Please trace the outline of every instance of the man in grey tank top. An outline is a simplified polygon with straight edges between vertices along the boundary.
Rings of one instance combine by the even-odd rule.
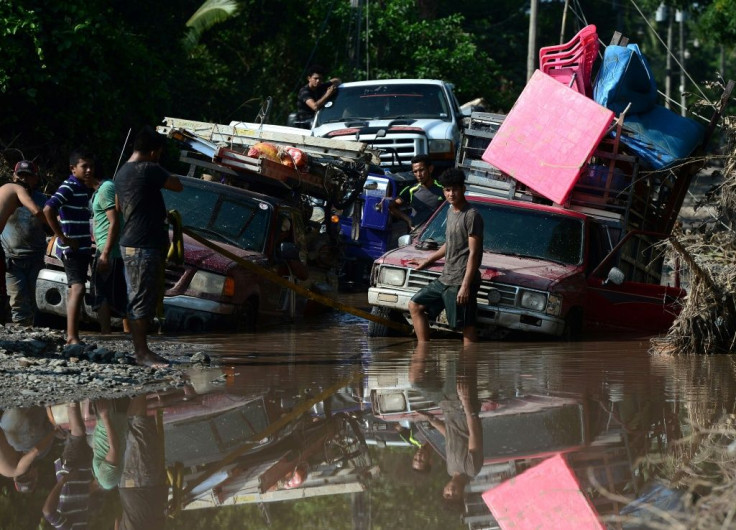
[[[441,276],[414,295],[409,304],[409,308],[418,342],[428,342],[430,337],[429,318],[435,318],[444,308],[449,324],[455,329],[462,329],[464,343],[477,342],[476,320],[477,310],[477,294],[480,284],[480,274],[479,269],[483,251],[483,220],[478,211],[470,206],[465,197],[465,174],[461,169],[453,168],[445,171],[439,178],[445,198],[450,206],[447,211],[446,240],[442,246],[422,261],[413,260],[409,263],[415,265],[417,270],[425,269],[437,261],[444,258],[444,264]]]

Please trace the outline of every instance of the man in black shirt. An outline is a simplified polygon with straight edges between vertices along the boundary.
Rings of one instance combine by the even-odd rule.
[[[300,89],[297,98],[297,121],[311,121],[314,117],[316,112],[321,109],[334,93],[341,80],[337,78],[333,78],[329,81],[323,82],[325,77],[324,70],[318,66],[314,66],[309,69],[307,80],[307,84]]]
[[[167,212],[160,189],[164,188],[174,191],[181,191],[183,187],[179,179],[171,175],[158,163],[164,147],[165,137],[159,134],[150,126],[146,126],[138,134],[135,141],[133,154],[115,176],[116,196],[116,207],[122,214],[124,222],[119,243],[123,258],[128,286],[128,316],[137,364],[156,367],[167,366],[167,361],[149,349],[146,335],[148,322],[155,314],[169,240],[166,222]]]

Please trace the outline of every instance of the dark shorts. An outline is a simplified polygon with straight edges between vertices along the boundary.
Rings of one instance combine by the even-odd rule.
[[[413,296],[411,300],[420,305],[424,306],[430,319],[436,319],[444,308],[449,326],[454,329],[461,329],[476,323],[477,311],[477,295],[480,283],[471,285],[470,302],[464,305],[457,305],[457,294],[459,289],[457,285],[445,286],[439,280],[435,280]]]
[[[122,258],[115,258],[111,259],[109,268],[101,273],[97,268],[97,261],[99,257],[98,254],[92,262],[92,269],[91,290],[90,294],[91,300],[91,306],[96,312],[104,302],[108,303],[113,314],[120,317],[124,317],[127,312],[127,286],[125,276],[125,270]]]
[[[0,302],[2,303],[2,307],[0,310],[2,313],[2,323],[4,323],[5,310],[4,309],[5,300],[7,296],[6,282],[2,281],[0,284]],[[0,244],[0,278],[5,278],[6,268],[6,260],[4,250]]]
[[[69,435],[66,440],[64,449],[62,455],[62,459],[66,467],[74,469],[85,468],[90,468],[92,464],[92,450],[87,441],[87,436],[75,436]]]
[[[90,254],[71,254],[62,258],[62,260],[67,278],[67,283],[69,287],[75,284],[85,284],[88,277],[88,271],[91,259]]]
[[[121,247],[125,269],[125,278],[127,283],[128,303],[128,318],[133,320],[144,319],[149,319],[155,316],[156,309],[160,294],[163,289],[164,257],[164,250],[128,247]]]
[[[133,416],[128,419],[129,429],[127,439],[123,473],[119,484],[119,488],[137,488],[161,486],[167,484],[167,478],[165,469],[163,440],[157,431],[155,420],[152,416]]]

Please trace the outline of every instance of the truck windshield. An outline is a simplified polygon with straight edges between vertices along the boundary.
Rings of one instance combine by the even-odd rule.
[[[201,236],[249,250],[263,252],[270,218],[270,207],[264,203],[247,197],[240,197],[233,193],[228,193],[217,185],[209,189],[197,183],[182,179],[184,189],[178,193],[162,189],[167,210],[175,209],[181,214],[183,227],[189,227]]]
[[[583,235],[583,223],[581,219],[559,215],[553,213],[486,203],[472,203],[481,214],[484,221],[484,251],[551,261],[568,265],[577,265],[582,263]],[[420,239],[424,241],[431,239],[441,245],[445,240],[446,212],[449,205],[445,204],[437,214],[429,222]]]
[[[377,83],[367,86],[339,87],[331,105],[320,110],[317,116],[316,126],[352,120],[369,120],[411,118],[416,119],[427,118],[451,121],[451,110],[450,105],[441,86],[420,84],[385,84]]]

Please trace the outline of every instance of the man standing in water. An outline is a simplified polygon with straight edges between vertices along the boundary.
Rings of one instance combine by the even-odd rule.
[[[427,342],[430,338],[429,317],[435,318],[444,308],[451,328],[462,328],[464,344],[477,342],[477,335],[475,323],[477,311],[477,293],[480,286],[480,275],[479,270],[483,249],[483,236],[484,228],[483,219],[476,209],[471,207],[465,197],[465,175],[461,169],[454,168],[446,170],[439,178],[445,198],[450,206],[447,210],[446,241],[441,247],[422,262],[412,261],[418,271],[424,269],[443,257],[445,261],[441,276],[415,294],[408,305],[418,342]]]
[[[174,191],[181,191],[183,187],[179,179],[171,175],[158,163],[164,148],[165,137],[159,134],[151,126],[146,126],[136,135],[133,154],[120,169],[115,177],[116,197],[116,207],[122,214],[124,222],[120,239],[120,247],[123,258],[128,289],[128,316],[137,365],[163,367],[169,365],[166,360],[149,349],[146,336],[149,320],[154,316],[160,289],[168,244],[167,213],[161,190],[165,188]]]

